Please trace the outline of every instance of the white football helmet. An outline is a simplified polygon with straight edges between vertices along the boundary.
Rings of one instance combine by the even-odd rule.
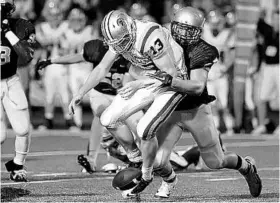
[[[171,23],[171,33],[173,38],[181,45],[187,46],[195,43],[200,39],[205,20],[203,13],[199,10],[195,8],[191,7],[184,7],[175,13]]]
[[[136,26],[134,20],[129,16],[125,13],[117,10],[114,10],[107,14],[104,18],[102,22],[101,27],[102,34],[106,43],[114,49],[117,53],[121,54],[125,52],[127,52],[131,50],[135,42],[136,38]]]

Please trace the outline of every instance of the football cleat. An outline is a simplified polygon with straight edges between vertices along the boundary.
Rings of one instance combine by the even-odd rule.
[[[248,156],[244,158],[248,163],[248,169],[246,173],[242,173],[242,174],[245,178],[247,182],[249,187],[250,193],[253,197],[257,197],[260,195],[262,188],[262,182],[258,174],[257,175],[257,170],[255,164],[255,160],[251,157]]]
[[[111,173],[116,173],[117,172],[119,168],[118,167],[115,163],[109,163],[105,165],[102,167],[102,170],[104,170],[104,172]]]
[[[23,166],[24,165],[19,165],[14,163],[13,160],[9,160],[11,161],[8,161],[5,165],[8,172],[10,172],[10,179],[16,182],[27,182],[27,173]]]
[[[176,175],[173,179],[167,182],[163,180],[161,185],[156,194],[155,193],[155,197],[162,198],[169,198],[171,192],[175,187],[178,181],[178,179]]]
[[[87,171],[87,173],[91,174],[95,172],[95,168],[96,167],[92,166],[91,165],[87,158],[85,157],[87,156],[81,155],[80,155],[76,158],[78,159],[78,163]]]
[[[194,164],[196,167],[199,161],[200,155],[200,151],[198,147],[199,146],[193,146],[192,148],[185,152],[185,153],[181,156],[185,158],[188,163],[187,167],[191,165],[192,164]]]

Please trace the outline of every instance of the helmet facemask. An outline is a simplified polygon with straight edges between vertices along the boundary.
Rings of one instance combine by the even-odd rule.
[[[202,28],[177,22],[175,21],[174,20],[171,24],[171,32],[172,36],[175,40],[178,43],[182,46],[188,46],[194,44],[200,39],[202,31]]]

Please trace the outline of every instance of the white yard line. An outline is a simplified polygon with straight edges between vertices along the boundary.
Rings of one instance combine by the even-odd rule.
[[[74,155],[83,154],[86,152],[83,150],[70,150],[68,151],[56,151],[38,152],[30,152],[28,155],[28,157],[36,157],[41,156],[39,157],[48,156],[55,156]],[[244,147],[263,146],[279,146],[279,143],[271,140],[267,141],[255,142],[243,142],[227,143],[223,144],[227,147]],[[192,145],[186,145],[184,146],[176,146],[175,150],[178,151],[184,151],[188,149]],[[14,157],[14,154],[1,154],[1,158],[10,158]],[[107,152],[104,150],[100,150],[100,154],[104,154]]]
[[[87,138],[91,133],[91,131],[90,130],[86,130],[78,132],[72,132],[68,130],[33,130],[32,133],[32,137],[42,137],[59,136],[72,137],[70,136],[78,137],[82,137]],[[258,139],[273,140],[279,140],[279,136],[277,135],[266,134],[260,135],[244,134],[235,134],[231,136],[223,135],[222,134],[222,138],[228,140],[243,139],[260,140]],[[13,131],[9,129],[7,135],[8,138],[14,138],[15,134]],[[191,136],[191,134],[187,132],[184,132],[182,138],[190,138]]]
[[[34,184],[39,184],[48,183],[65,182],[71,181],[87,180],[97,179],[101,180],[99,179],[106,180],[110,180],[114,178],[112,177],[108,176],[110,177],[97,177],[85,178],[79,179],[81,178],[71,179],[67,179],[51,180],[34,181],[26,182],[15,182],[1,183],[1,186],[14,185],[25,184],[23,185]]]
[[[216,178],[212,179],[206,179],[205,181],[213,182],[224,181],[230,181],[244,179],[243,177],[240,177],[236,178],[218,178],[214,179]],[[279,178],[264,177],[261,177],[262,180],[279,180]]]

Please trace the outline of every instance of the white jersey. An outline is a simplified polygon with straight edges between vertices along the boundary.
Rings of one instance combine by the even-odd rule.
[[[221,59],[223,56],[224,58],[224,51],[227,49],[228,43],[231,37],[231,30],[229,29],[224,29],[219,32],[217,36],[214,36],[210,27],[206,22],[203,32],[202,37],[207,43],[208,43],[214,46],[218,49],[220,57],[220,60],[212,66],[211,70],[209,73],[208,77],[211,81],[212,80],[216,79],[222,76],[226,68],[225,65]]]
[[[83,30],[79,32],[75,32],[71,29],[67,28],[63,34],[62,42],[62,46],[65,51],[63,52],[66,54],[74,54],[81,53],[85,42],[95,39],[99,37],[98,32],[98,30],[94,30],[92,26],[86,26]],[[87,62],[81,62],[83,63],[75,64],[71,64],[70,67],[70,72],[77,71],[87,71],[85,72],[91,71],[92,67],[92,64]]]
[[[122,54],[124,58],[131,62],[132,64],[129,71],[132,76],[137,79],[143,78],[147,72],[153,72],[158,69],[167,70],[173,67],[177,70],[178,76],[183,77],[187,75],[183,53],[182,47],[175,42],[171,35],[170,31],[156,23],[143,21],[135,20],[137,32],[136,35],[136,41],[131,51],[126,53]],[[114,52],[114,51],[110,46],[110,50]]]
[[[36,26],[36,38],[38,42],[42,45],[47,47],[47,49],[49,52],[49,58],[52,58],[57,57],[63,54],[61,49],[61,45],[60,42],[61,38],[68,26],[68,22],[64,21],[59,26],[55,28],[51,27],[49,23],[48,22],[44,22]]]

